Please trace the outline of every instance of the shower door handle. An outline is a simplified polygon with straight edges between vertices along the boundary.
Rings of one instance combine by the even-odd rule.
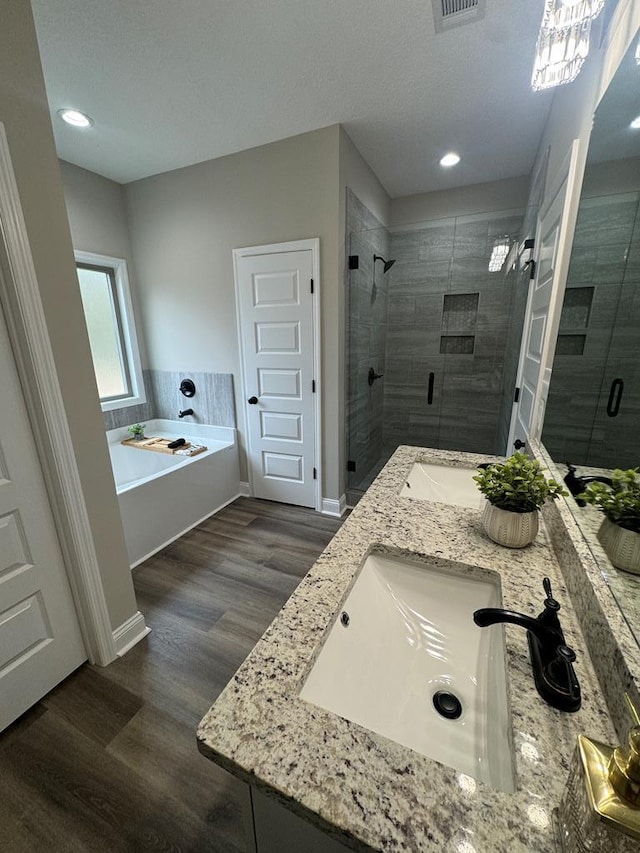
[[[606,410],[609,417],[616,417],[619,412],[624,386],[624,383],[621,377],[613,380],[611,386]]]
[[[428,385],[427,401],[428,405],[432,405],[433,401],[434,383],[434,373],[430,372],[429,376]]]

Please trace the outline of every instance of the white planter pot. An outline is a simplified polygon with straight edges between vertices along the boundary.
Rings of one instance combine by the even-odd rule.
[[[503,510],[486,501],[482,518],[482,526],[488,537],[496,543],[513,548],[521,548],[529,544],[534,540],[539,528],[538,511],[519,513]]]
[[[618,526],[605,517],[599,530],[597,536],[611,562],[615,567],[631,573],[640,574],[640,533],[628,530]]]

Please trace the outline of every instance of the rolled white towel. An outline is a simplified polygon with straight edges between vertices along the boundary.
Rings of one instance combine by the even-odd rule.
[[[192,456],[204,451],[208,449],[206,446],[194,444],[190,444],[190,446],[186,448],[181,448],[174,451],[174,455],[179,455]]]

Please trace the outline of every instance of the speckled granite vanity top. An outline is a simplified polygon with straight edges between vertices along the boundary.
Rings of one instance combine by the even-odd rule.
[[[205,755],[356,850],[405,851],[439,853],[552,853],[556,848],[552,814],[562,792],[579,732],[609,743],[616,737],[559,569],[543,527],[533,545],[514,551],[491,543],[480,530],[480,511],[398,497],[409,470],[415,460],[470,467],[489,459],[472,454],[400,446],[198,727],[199,748]],[[576,669],[583,691],[583,707],[577,714],[562,714],[543,703],[533,685],[525,630],[505,625],[517,786],[515,794],[502,793],[299,698],[299,690],[323,639],[371,546],[435,556],[494,570],[501,574],[503,607],[536,616],[542,608],[542,577],[548,575],[562,607],[562,621],[568,643],[578,652]]]

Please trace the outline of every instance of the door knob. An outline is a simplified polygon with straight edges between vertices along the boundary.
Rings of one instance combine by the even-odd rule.
[[[516,439],[515,443],[514,441],[514,446],[516,450],[520,450],[520,449],[525,447],[526,443],[520,439]]]
[[[258,403],[258,398],[255,396],[250,396],[252,397],[248,398],[248,402],[249,404],[254,405]]]

